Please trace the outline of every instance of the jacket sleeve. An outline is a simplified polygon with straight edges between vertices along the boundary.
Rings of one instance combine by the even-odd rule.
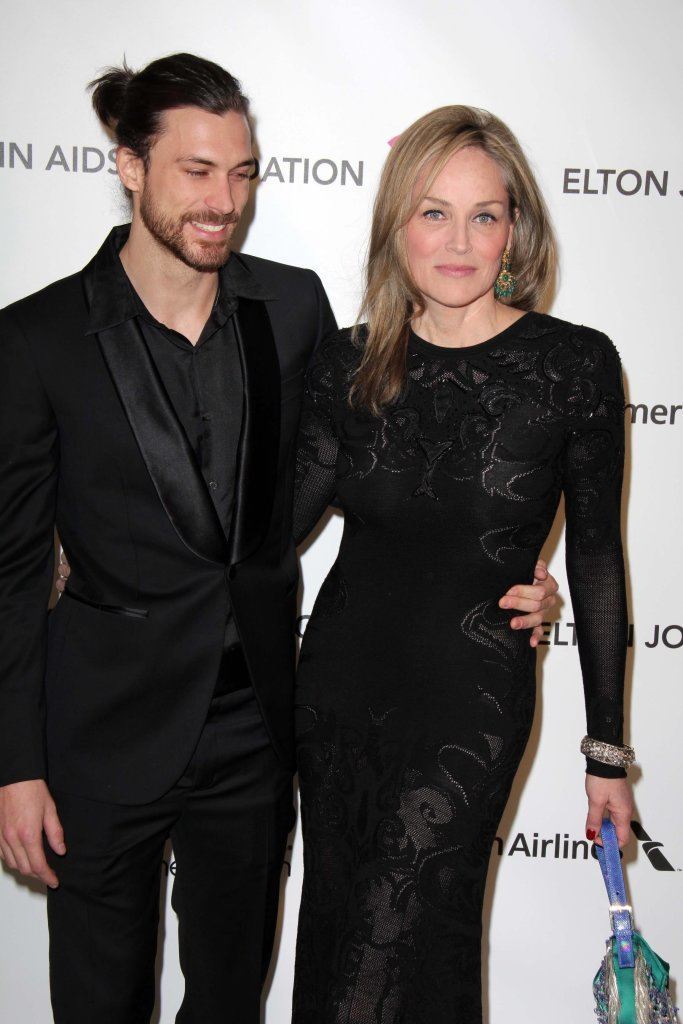
[[[0,379],[4,395],[0,405],[0,620],[3,636],[0,646],[0,785],[46,777],[44,710],[44,684],[47,630],[47,607],[52,586],[54,567],[54,531],[59,453],[57,425],[25,337],[11,311],[0,311]]]
[[[566,561],[569,586],[574,613],[583,679],[588,736],[612,744],[622,744],[624,683],[628,620],[620,522],[620,505],[624,460],[624,400],[619,356],[610,340],[596,332],[590,332],[595,362],[589,371],[573,382],[576,415],[570,417],[564,453],[563,482],[566,510]],[[604,777],[624,777],[625,771],[587,758],[587,773]]]

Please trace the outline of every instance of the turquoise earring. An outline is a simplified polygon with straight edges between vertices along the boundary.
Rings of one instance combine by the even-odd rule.
[[[497,299],[510,298],[515,290],[516,280],[510,269],[510,253],[506,247],[502,255],[500,271],[494,286],[494,292]]]

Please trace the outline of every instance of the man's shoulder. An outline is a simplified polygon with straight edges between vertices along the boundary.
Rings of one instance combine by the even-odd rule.
[[[31,332],[35,329],[44,329],[47,324],[53,332],[60,324],[74,315],[85,314],[86,308],[82,280],[82,270],[51,283],[34,292],[11,303],[0,310],[0,318],[19,325],[24,331]]]
[[[241,252],[235,254],[236,258],[249,273],[263,286],[278,291],[296,286],[309,289],[320,281],[318,276],[313,270],[279,262]]]

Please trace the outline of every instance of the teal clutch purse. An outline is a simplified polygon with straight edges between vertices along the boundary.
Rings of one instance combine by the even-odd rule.
[[[593,991],[596,1004],[595,1013],[599,1024],[678,1024],[677,1008],[673,1005],[669,993],[669,964],[659,957],[638,932],[633,929],[631,906],[626,903],[625,888],[615,827],[610,820],[604,819],[600,833],[604,847],[595,847],[610,901],[610,917],[613,933],[607,941],[605,956],[593,982]]]

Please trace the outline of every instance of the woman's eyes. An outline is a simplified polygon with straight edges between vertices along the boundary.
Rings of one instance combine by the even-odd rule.
[[[423,219],[434,221],[439,221],[445,218],[444,211],[437,209],[429,209],[422,212]],[[485,224],[494,223],[498,220],[494,215],[485,211],[483,211],[474,216],[474,220],[476,223]]]

